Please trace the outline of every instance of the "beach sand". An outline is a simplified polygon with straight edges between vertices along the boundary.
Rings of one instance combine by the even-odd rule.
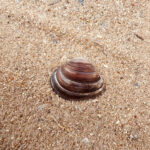
[[[93,0],[31,0],[1,0],[0,5],[0,149],[3,150],[105,150],[148,150],[150,147],[150,0],[132,0],[107,0],[103,1]],[[55,69],[69,60],[76,57],[83,57],[89,60],[96,68],[103,78],[106,85],[106,91],[101,95],[95,98],[81,101],[72,101],[61,98],[53,92],[49,82],[50,77]]]

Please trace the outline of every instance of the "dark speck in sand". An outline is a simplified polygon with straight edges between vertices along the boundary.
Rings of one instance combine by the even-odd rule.
[[[78,0],[78,1],[82,6],[84,2],[84,0]]]
[[[136,82],[135,84],[134,82],[134,86],[137,86],[140,85]]]

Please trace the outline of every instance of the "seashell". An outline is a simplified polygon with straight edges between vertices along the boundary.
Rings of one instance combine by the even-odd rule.
[[[50,82],[53,89],[55,93],[64,98],[78,98],[91,97],[95,96],[99,94],[103,91],[105,86],[104,85],[103,80],[100,76],[96,71],[93,65],[86,60],[81,58],[75,58],[77,59],[73,59],[64,65],[55,70],[51,77]]]

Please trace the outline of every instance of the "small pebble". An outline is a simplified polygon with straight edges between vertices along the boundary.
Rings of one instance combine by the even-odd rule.
[[[78,1],[82,6],[84,2],[84,0],[78,0]]]
[[[104,64],[104,67],[107,68],[108,68],[108,65]]]
[[[18,3],[22,0],[16,0],[17,4]]]
[[[117,119],[116,124],[119,124],[121,122],[118,120]]]
[[[101,25],[101,28],[104,32],[105,30],[105,25],[104,21]]]
[[[44,104],[37,106],[38,109],[41,110],[47,107],[47,104]]]
[[[89,142],[88,138],[84,138],[82,141],[82,142],[86,143],[90,143]]]
[[[103,116],[100,114],[97,115],[99,119],[100,118]]]
[[[134,85],[134,86],[138,86],[138,85],[137,81]]]
[[[137,134],[133,135],[131,133],[130,138],[131,140],[135,140],[139,137],[138,136]]]

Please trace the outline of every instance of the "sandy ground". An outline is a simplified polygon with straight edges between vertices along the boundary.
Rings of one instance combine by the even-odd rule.
[[[150,0],[87,0],[83,1],[73,0],[1,0],[0,3],[0,149],[3,150],[105,150],[149,150],[150,146]],[[67,101],[57,96],[52,90],[49,83],[50,76],[57,67],[74,57],[84,57],[94,64],[105,81],[106,85],[106,92],[96,98],[78,102],[72,101]]]

